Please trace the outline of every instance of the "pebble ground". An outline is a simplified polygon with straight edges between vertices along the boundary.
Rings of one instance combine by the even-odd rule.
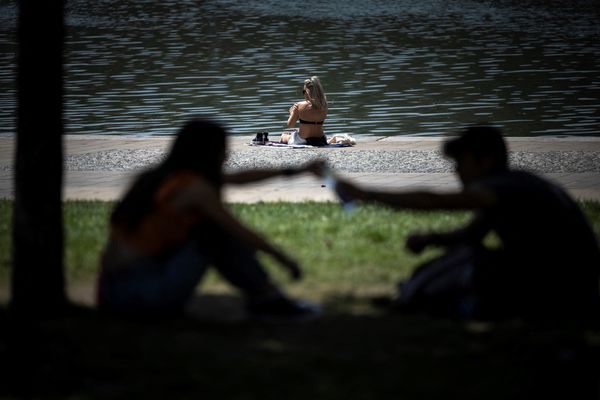
[[[394,190],[417,187],[443,191],[458,188],[452,165],[439,151],[444,138],[421,137],[391,137],[357,136],[357,146],[342,148],[308,148],[295,149],[248,145],[252,137],[231,137],[225,168],[229,171],[250,168],[266,168],[299,165],[316,158],[324,159],[340,175],[365,185]],[[113,200],[120,196],[138,172],[162,160],[168,150],[172,137],[65,136],[65,186],[64,194],[66,199],[90,199]],[[600,138],[592,137],[560,138],[507,138],[511,166],[536,172],[563,185],[575,198],[600,200]],[[292,178],[276,178],[254,184],[225,188],[225,199],[231,202],[284,201],[334,201],[336,196],[318,179],[307,174]],[[0,138],[0,197],[13,197],[12,181],[14,144],[13,138]]]

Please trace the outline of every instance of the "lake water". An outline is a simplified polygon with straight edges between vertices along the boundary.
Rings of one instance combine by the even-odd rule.
[[[382,1],[348,0],[291,2],[270,0],[168,0],[164,1],[96,0],[68,0],[66,18],[67,28],[65,64],[65,123],[68,134],[171,135],[189,116],[202,115],[222,120],[233,133],[244,134],[265,130],[276,133],[285,127],[290,104],[301,99],[302,80],[314,74],[321,78],[331,106],[325,128],[327,133],[387,135],[441,135],[455,132],[457,127],[466,123],[488,121],[502,126],[509,136],[600,136],[600,1],[512,1],[460,0]],[[16,1],[0,1],[0,136],[14,134],[15,97]]]

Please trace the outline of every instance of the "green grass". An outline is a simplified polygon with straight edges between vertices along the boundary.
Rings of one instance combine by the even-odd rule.
[[[176,317],[168,320],[126,320],[104,315],[90,308],[78,314],[32,322],[13,318],[6,308],[0,308],[0,398],[83,399],[179,398],[262,399],[424,399],[457,398],[465,399],[597,398],[600,348],[600,326],[581,326],[552,322],[532,323],[509,321],[493,324],[477,324],[420,316],[384,313],[363,307],[370,294],[384,291],[422,260],[404,252],[403,240],[412,230],[445,229],[461,224],[470,216],[465,213],[439,213],[395,212],[379,207],[364,207],[352,214],[343,213],[337,205],[317,203],[293,204],[232,204],[235,214],[294,255],[304,265],[307,279],[292,285],[267,258],[268,266],[287,289],[323,299],[328,313],[313,323],[265,323]],[[90,282],[96,277],[98,256],[106,240],[108,215],[113,204],[97,202],[69,202],[65,204],[66,272],[71,282]],[[0,267],[3,278],[8,276],[11,202],[0,200]],[[217,290],[199,298],[205,305],[241,304],[239,297]],[[580,203],[596,231],[600,235],[600,203]],[[224,286],[214,275],[208,278],[204,288]]]
[[[416,229],[450,228],[461,223],[467,218],[467,214],[395,212],[385,208],[372,206],[362,207],[353,213],[346,213],[333,203],[260,203],[256,204],[232,204],[231,209],[242,220],[296,258],[304,266],[306,284],[312,287],[375,285],[392,281],[406,275],[421,258],[408,254],[404,249],[403,243],[407,234]],[[69,201],[64,204],[65,254],[65,268],[68,279],[72,281],[93,279],[97,272],[99,256],[108,236],[108,220],[113,204],[109,202],[97,202]],[[10,202],[3,200],[0,204],[0,242],[4,248],[10,248]],[[276,279],[286,281],[286,276],[272,261],[269,257],[263,256],[263,260]],[[0,261],[0,267],[5,275],[10,262],[9,252],[3,252]],[[215,277],[211,275],[209,281],[215,281]]]
[[[301,263],[305,272],[304,279],[296,290],[313,292],[337,290],[341,291],[380,290],[386,287],[392,288],[394,282],[408,275],[416,265],[436,254],[434,249],[417,257],[404,249],[404,240],[410,232],[444,229],[451,229],[466,222],[471,214],[464,212],[429,212],[395,211],[379,206],[362,206],[352,213],[346,213],[335,203],[310,203],[276,203],[232,204],[231,209],[239,218],[292,255]],[[108,202],[69,201],[64,204],[65,254],[65,271],[69,282],[88,281],[93,280],[97,274],[99,257],[108,235],[108,219],[114,203]],[[0,199],[0,249],[11,249],[11,201]],[[600,238],[600,202],[580,202],[581,207],[589,219],[596,233]],[[276,280],[285,285],[288,280],[282,270],[276,266],[269,257],[263,255],[262,259]],[[7,278],[10,262],[10,251],[1,251],[0,256],[0,277]],[[217,284],[220,280],[213,274],[208,275],[206,285]]]
[[[443,229],[459,225],[469,216],[465,213],[449,214],[433,213],[395,212],[387,208],[371,206],[362,207],[352,213],[346,213],[337,204],[327,203],[307,203],[301,204],[277,203],[271,204],[232,205],[232,210],[242,220],[262,233],[299,260],[304,267],[306,284],[313,288],[334,286],[349,287],[369,286],[392,282],[408,274],[423,257],[429,257],[432,253],[417,257],[406,252],[404,248],[404,241],[407,235],[414,230]],[[276,273],[268,259],[264,261]]]

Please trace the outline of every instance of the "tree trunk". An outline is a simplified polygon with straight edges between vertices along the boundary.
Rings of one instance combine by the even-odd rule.
[[[63,18],[64,0],[19,0],[19,7],[17,88],[18,92],[17,135],[15,166],[15,197],[13,219],[13,262],[11,307],[20,313],[49,313],[60,310],[67,304],[65,294],[63,264],[62,189],[63,167],[63,151],[62,146],[63,124],[62,118],[63,102],[63,68],[62,61],[64,26]]]

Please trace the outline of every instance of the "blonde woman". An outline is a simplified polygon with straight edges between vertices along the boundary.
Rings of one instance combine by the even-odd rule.
[[[304,81],[303,90],[304,101],[297,102],[292,105],[289,110],[289,117],[287,123],[288,128],[281,138],[281,143],[296,144],[304,144],[316,146],[324,146],[328,144],[323,129],[323,123],[327,116],[328,107],[326,97],[321,82],[317,76],[312,76],[311,78]],[[296,122],[300,122],[299,128],[295,128]]]

